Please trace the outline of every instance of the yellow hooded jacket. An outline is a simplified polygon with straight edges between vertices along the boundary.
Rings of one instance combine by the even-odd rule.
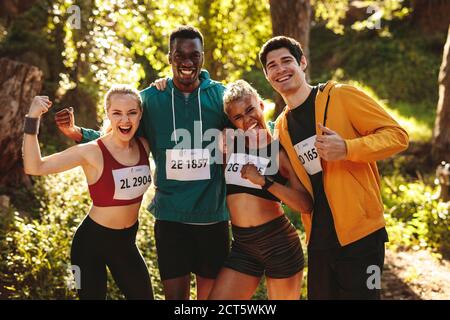
[[[316,123],[326,121],[325,126],[339,134],[345,141],[347,149],[346,159],[338,161],[326,161],[322,159],[323,178],[324,188],[332,213],[338,239],[342,247],[362,238],[385,226],[383,205],[380,192],[380,178],[377,167],[376,161],[386,158],[408,148],[409,138],[407,132],[380,106],[364,92],[352,86],[331,81],[319,88],[315,101],[316,135],[322,134]],[[290,110],[286,107],[276,120],[275,132],[289,157],[297,176],[313,198],[312,185],[308,175],[300,161],[293,146],[288,130],[287,114]],[[301,217],[306,230],[307,242],[310,238],[312,222],[312,213],[302,213]]]

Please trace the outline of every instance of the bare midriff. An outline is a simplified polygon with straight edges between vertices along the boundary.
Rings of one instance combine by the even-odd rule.
[[[235,194],[227,195],[227,203],[229,210],[232,224],[241,227],[253,227],[261,225],[274,219],[284,214],[281,204],[275,201],[269,200],[246,193],[239,193]]]
[[[123,206],[119,206],[103,207],[92,206],[89,214],[90,218],[99,224],[105,227],[113,229],[121,229],[128,228],[134,225],[138,219],[141,202]]]

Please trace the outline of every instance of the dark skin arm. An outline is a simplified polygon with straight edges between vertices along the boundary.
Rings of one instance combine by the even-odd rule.
[[[74,117],[73,108],[66,108],[61,110],[56,113],[54,118],[57,126],[60,131],[68,138],[77,142],[81,142],[82,136],[81,128],[75,125],[75,121]]]

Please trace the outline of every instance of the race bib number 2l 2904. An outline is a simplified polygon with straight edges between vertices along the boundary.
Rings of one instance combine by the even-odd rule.
[[[314,145],[317,135],[315,135],[296,144],[294,148],[299,158],[305,169],[309,175],[313,175],[321,171],[322,171],[321,163],[320,158]]]
[[[151,181],[150,167],[147,165],[139,165],[141,166],[136,166],[119,169],[112,170],[113,179],[115,184],[114,200],[129,200],[134,199],[144,194],[147,189],[150,185],[152,180]]]
[[[186,181],[205,180],[210,179],[210,154],[208,149],[170,149],[166,151],[166,171],[167,179],[172,180]]]

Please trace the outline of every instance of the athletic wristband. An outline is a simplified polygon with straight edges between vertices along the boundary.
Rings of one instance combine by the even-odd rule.
[[[273,177],[271,176],[264,176],[265,182],[266,183],[262,186],[262,190],[267,190],[269,187],[273,185],[275,181]]]
[[[39,131],[39,128],[40,118],[34,118],[27,116],[25,116],[24,129],[24,133],[27,134],[33,135],[37,135]]]

